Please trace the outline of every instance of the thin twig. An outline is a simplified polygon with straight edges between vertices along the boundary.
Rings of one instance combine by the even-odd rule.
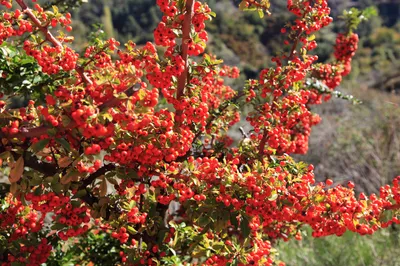
[[[192,22],[193,13],[194,5],[194,0],[188,0],[186,3],[186,11],[182,27],[182,42],[181,47],[182,49],[181,56],[184,61],[185,67],[184,71],[181,74],[178,79],[178,84],[177,97],[178,101],[183,95],[184,89],[186,85],[188,72],[188,43],[191,38],[190,39],[190,34]]]

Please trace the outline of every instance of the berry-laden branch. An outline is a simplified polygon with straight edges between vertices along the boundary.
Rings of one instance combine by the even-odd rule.
[[[54,37],[51,33],[47,27],[42,26],[41,22],[38,19],[34,14],[31,9],[27,6],[23,0],[16,0],[16,1],[20,6],[23,12],[27,14],[27,15],[32,21],[40,31],[44,33],[46,40],[53,44],[56,47],[62,47],[62,46],[61,42]]]
[[[60,41],[55,38],[53,34],[49,31],[48,27],[42,25],[38,18],[35,15],[29,7],[25,4],[24,0],[16,0],[16,1],[20,6],[23,12],[27,14],[27,15],[32,21],[39,30],[44,34],[47,41],[48,41],[56,47],[63,47],[63,46]],[[78,66],[75,69],[85,83],[90,85],[94,83],[91,80],[84,71],[82,67]]]
[[[20,157],[18,156],[23,156],[25,166],[30,168],[38,172],[43,174],[45,178],[46,177],[55,175],[58,171],[58,170],[55,164],[46,163],[44,162],[38,161],[36,157],[33,153],[25,151],[23,155],[19,155],[14,152],[12,153],[16,161]]]
[[[48,131],[53,127],[45,126],[40,126],[33,128],[20,128],[19,132],[11,135],[5,134],[0,131],[0,138],[6,138],[8,139],[13,138],[18,139],[33,138],[42,136],[48,134]],[[99,111],[103,111],[109,108],[117,106],[122,100],[114,97],[99,106]],[[76,128],[77,124],[73,119],[67,126],[61,126],[57,127],[57,133],[61,134],[68,130]],[[133,95],[140,90],[136,86],[132,86],[123,92],[129,97]]]
[[[179,100],[183,95],[188,76],[188,49],[189,43],[188,43],[191,38],[190,36],[192,21],[194,5],[194,0],[188,0],[186,3],[186,11],[182,27],[182,37],[181,52],[181,56],[184,61],[185,70],[184,68],[184,70],[179,77],[178,82],[177,99]]]

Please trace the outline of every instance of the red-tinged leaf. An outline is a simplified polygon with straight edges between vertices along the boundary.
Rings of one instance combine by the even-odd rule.
[[[10,193],[14,195],[16,195],[16,193],[18,190],[18,184],[14,182],[15,183],[11,183],[10,189]]]
[[[58,166],[62,168],[66,168],[67,167],[72,163],[72,159],[68,157],[63,157],[59,159],[58,162]]]
[[[14,183],[19,181],[23,173],[24,169],[24,161],[22,156],[18,158],[18,159],[11,167],[9,178],[10,183]]]
[[[72,178],[77,177],[81,174],[78,171],[74,170],[73,170],[69,172],[61,178],[60,182],[64,185],[69,183],[74,179]]]
[[[103,197],[107,194],[107,182],[104,176],[101,180],[102,180],[100,184],[99,193],[100,196]]]

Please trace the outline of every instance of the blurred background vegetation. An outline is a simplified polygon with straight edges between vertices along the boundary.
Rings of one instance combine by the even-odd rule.
[[[353,7],[361,9],[370,6],[376,6],[380,13],[356,30],[360,37],[359,49],[352,63],[353,69],[351,74],[338,90],[362,100],[363,104],[355,105],[340,99],[335,99],[313,109],[322,116],[322,123],[313,130],[308,154],[297,158],[315,165],[316,178],[321,182],[331,177],[337,185],[352,180],[357,184],[357,192],[378,193],[379,186],[390,183],[395,176],[400,174],[400,95],[400,14],[400,0],[329,0],[335,21],[343,10]],[[282,49],[282,38],[280,32],[283,23],[291,18],[286,9],[286,0],[271,0],[272,16],[260,19],[256,13],[240,12],[237,7],[241,0],[207,0],[208,4],[218,16],[207,26],[210,38],[207,50],[223,59],[225,64],[239,66],[242,72],[241,78],[231,85],[236,89],[241,89],[246,78],[256,78],[260,69],[270,65],[270,58]],[[88,42],[87,37],[94,33],[115,38],[122,43],[132,39],[139,45],[153,39],[152,33],[162,15],[153,0],[43,0],[42,3],[61,4],[72,13],[75,41],[75,49],[82,52]],[[349,232],[340,238],[335,236],[318,239],[313,239],[305,234],[302,241],[294,241],[278,243],[281,259],[289,265],[389,265],[400,265],[399,248],[400,228],[393,227],[381,231],[372,236],[359,236]],[[315,51],[321,61],[330,60],[337,33],[345,26],[339,22],[324,29],[317,35],[318,47]],[[82,258],[91,252],[73,244],[74,248],[58,250],[50,265],[64,265],[85,264]],[[87,240],[91,250],[108,250],[114,255],[105,260],[112,262],[117,251],[105,245],[106,237],[89,236]],[[69,263],[64,259],[69,256]],[[57,258],[67,256],[62,260]]]

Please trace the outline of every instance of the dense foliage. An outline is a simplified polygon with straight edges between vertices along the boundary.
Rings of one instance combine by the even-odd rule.
[[[205,22],[216,16],[206,3],[190,0],[157,0],[157,6],[163,15],[154,32],[154,43],[148,42],[140,46],[129,40],[123,48],[114,38],[105,40],[95,34],[91,36],[89,45],[81,56],[70,47],[71,15],[56,6],[46,9],[37,4],[17,0],[0,2],[9,10],[2,11],[0,27],[1,49],[1,82],[0,121],[1,125],[0,166],[10,182],[9,193],[1,199],[0,220],[0,257],[4,265],[38,265],[47,261],[53,249],[71,241],[80,241],[70,252],[72,261],[84,253],[87,261],[106,260],[112,264],[143,265],[266,265],[281,264],[273,247],[277,240],[301,239],[304,225],[312,227],[312,236],[343,235],[347,230],[366,235],[399,222],[400,177],[395,178],[392,184],[383,186],[378,194],[355,196],[353,182],[345,186],[334,186],[331,179],[316,184],[312,165],[296,162],[290,154],[306,154],[312,127],[320,122],[319,116],[311,112],[310,106],[329,100],[344,76],[349,74],[359,39],[354,30],[363,19],[374,13],[371,9],[343,13],[347,28],[337,35],[332,62],[319,64],[317,55],[308,53],[318,47],[314,34],[332,22],[327,1],[287,1],[290,21],[280,27],[283,43],[281,52],[272,58],[273,66],[263,69],[256,79],[249,79],[239,92],[224,83],[239,76],[239,68],[225,65],[213,55],[204,53],[208,39]],[[227,131],[244,116],[253,129],[243,133],[243,139],[234,147]],[[256,12],[261,18],[270,12],[270,2],[246,0],[239,3],[239,9]],[[104,257],[90,257],[90,249],[99,252],[110,250]],[[25,99],[24,105],[16,108],[11,105],[15,99]],[[111,249],[104,240],[111,238],[120,244]]]

